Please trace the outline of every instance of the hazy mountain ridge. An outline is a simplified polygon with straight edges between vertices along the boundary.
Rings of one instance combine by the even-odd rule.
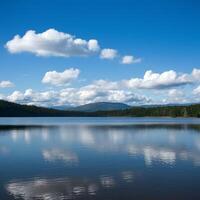
[[[90,103],[78,106],[64,106],[66,105],[60,106],[56,106],[50,107],[50,108],[58,110],[71,111],[91,112],[105,111],[120,110],[124,110],[136,107],[151,108],[159,107],[174,106],[183,106],[196,105],[192,103],[178,104],[179,103],[173,104],[155,104],[149,105],[143,104],[145,105],[131,106],[124,103],[108,102],[97,102],[95,103]]]
[[[77,111],[86,112],[90,112],[103,111],[120,110],[124,110],[129,108],[132,107],[128,105],[123,103],[106,102],[99,102],[95,103],[91,103],[83,105],[81,105],[79,106],[66,109],[67,110]]]

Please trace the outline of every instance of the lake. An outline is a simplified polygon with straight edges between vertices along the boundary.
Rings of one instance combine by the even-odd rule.
[[[77,200],[81,199],[90,200],[134,200],[200,200],[200,119],[188,118],[179,118],[175,119],[169,118],[0,118],[0,200],[12,200],[16,199],[27,200],[61,200],[70,199]]]

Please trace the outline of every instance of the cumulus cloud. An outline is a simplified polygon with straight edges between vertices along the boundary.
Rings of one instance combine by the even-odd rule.
[[[168,91],[168,95],[171,97],[183,96],[183,91],[176,89],[172,89]]]
[[[60,104],[63,104],[63,102],[70,102],[75,105],[79,105],[89,103],[106,101],[111,102],[122,102],[130,104],[141,104],[148,103],[152,100],[142,95],[136,94],[135,92],[126,90],[127,89],[120,88],[120,83],[103,80],[97,80],[90,84],[77,89],[73,88],[62,89],[60,93],[61,97],[60,99],[62,103]]]
[[[122,57],[122,62],[121,60],[122,64],[129,64],[140,63],[141,62],[141,58],[134,58],[136,57],[129,55],[125,55],[127,56]]]
[[[118,89],[118,82],[110,82],[103,80],[98,80],[89,85],[84,86],[79,88],[68,88],[62,89],[58,91],[53,90],[40,92],[34,91],[31,89],[27,89],[25,92],[15,91],[10,95],[3,98],[5,99],[14,102],[32,105],[48,106],[63,105],[72,105],[74,106],[89,103],[106,101],[111,102],[122,102],[134,105],[137,104],[147,104],[151,102],[151,99],[143,95],[136,94],[135,92],[124,89]]]
[[[51,102],[55,102],[57,99],[57,92],[52,90],[48,91],[40,92],[33,91],[32,89],[27,89],[24,93],[24,101],[29,103],[30,104],[35,104],[35,102],[37,106],[37,103],[43,103],[45,106],[45,103]]]
[[[67,33],[57,31],[57,30],[53,29],[49,29],[44,32],[40,33],[36,33],[34,30],[30,30],[26,32],[24,36],[20,37],[22,36],[17,35],[11,40],[7,42],[5,46],[8,50],[10,53],[14,53],[29,52],[37,55],[38,56],[57,56],[61,57],[82,56],[87,56],[99,51],[100,48],[98,44],[98,41],[94,39],[87,40],[81,39]]]
[[[10,101],[15,102],[22,101],[24,98],[24,94],[22,92],[18,91],[14,91],[12,94],[7,97],[7,100]]]
[[[20,36],[21,35],[16,35],[4,45],[10,53],[16,54],[14,53],[19,53],[26,52],[34,54],[38,56],[46,57],[51,56],[62,57],[83,56],[87,56],[91,55],[96,54],[100,51],[100,59],[108,59],[113,60],[118,54],[117,50],[110,48],[101,49],[97,40],[95,39],[90,39],[88,40],[82,39],[68,33],[60,32],[52,28],[38,34],[35,30],[28,30],[24,35]],[[122,58],[122,63],[125,64],[137,63],[141,62],[141,58],[136,58],[130,55],[127,55]]]
[[[144,89],[162,89],[179,86],[185,85],[193,83],[193,81],[190,75],[186,74],[178,74],[174,71],[172,70],[161,73],[155,73],[150,70],[148,71],[146,71],[143,78],[133,78],[129,80],[125,80],[124,83],[127,87],[131,88]]]
[[[10,81],[0,81],[0,88],[7,88],[14,87],[14,84]]]
[[[32,89],[28,89],[24,91],[26,92],[16,91],[15,90],[12,94],[6,97],[4,97],[4,99],[12,102],[21,103],[31,105],[33,105],[48,106],[54,104],[57,100],[57,92],[53,91],[49,91],[39,92],[33,91]]]
[[[1,100],[5,99],[5,95],[4,94],[0,94],[0,100]]]
[[[196,95],[200,95],[200,86],[199,86],[194,89],[193,90],[193,94]]]
[[[194,68],[192,72],[192,75],[194,79],[199,81],[200,79],[200,69]]]
[[[139,95],[131,91],[127,91],[122,89],[116,89],[115,87],[115,83],[111,83],[114,85],[106,87],[103,88],[102,85],[97,85],[100,83],[96,82],[95,83],[87,86],[82,87],[78,89],[64,89],[60,91],[60,96],[61,96],[60,100],[60,104],[70,103],[73,105],[80,105],[88,103],[99,102],[107,101],[110,102],[122,102],[130,104],[145,104],[151,102],[150,98],[144,97],[146,96]]]
[[[77,88],[68,86],[69,82],[78,77],[79,70],[71,68],[66,71],[62,72],[57,72],[55,71],[46,73],[42,81],[43,83],[47,83],[58,86],[59,85],[66,85],[69,87],[62,88],[60,90],[38,91],[33,91],[31,88],[23,92],[19,91],[15,91],[7,97],[2,96],[2,98],[7,100],[19,103],[31,104],[43,106],[49,106],[62,105],[73,106],[85,104],[90,103],[106,101],[109,102],[123,102],[132,105],[139,105],[157,103],[183,103],[193,101],[194,98],[188,96],[184,94],[182,87],[179,91],[177,87],[182,86],[189,85],[196,85],[199,81],[197,78],[198,73],[198,69],[193,70],[190,74],[181,74],[176,72],[172,70],[161,73],[155,73],[151,71],[148,71],[145,73],[143,78],[134,78],[126,80],[113,81],[105,80],[97,80],[87,85]],[[200,87],[198,87],[193,90],[193,95],[200,94]],[[148,93],[147,89],[154,89],[153,93],[154,92],[159,92],[159,96],[151,93]],[[141,89],[146,89],[146,95],[141,94]],[[160,89],[165,89],[163,93]]]
[[[66,70],[62,72],[52,71],[46,72],[46,73],[42,80],[42,83],[51,84],[56,86],[60,86],[68,84],[73,80],[77,78],[78,77],[80,73],[79,69],[69,68],[71,69],[66,69]]]
[[[183,103],[187,103],[189,100],[189,98],[187,98],[182,90],[179,90],[175,88],[171,89],[170,89],[167,94],[167,96],[164,100],[163,98],[163,103],[179,103],[177,104]]]
[[[177,101],[183,98],[185,95],[183,91],[175,88],[171,89],[168,91],[168,96],[171,98],[177,99]]]
[[[111,59],[111,60],[115,58],[117,55],[117,50],[113,49],[102,49],[101,51],[100,58],[105,59]]]

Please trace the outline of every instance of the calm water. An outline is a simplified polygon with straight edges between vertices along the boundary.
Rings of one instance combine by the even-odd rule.
[[[200,119],[140,118],[11,118],[0,118],[0,200],[14,199],[31,200],[35,199],[50,200],[80,199],[121,200],[200,200]]]

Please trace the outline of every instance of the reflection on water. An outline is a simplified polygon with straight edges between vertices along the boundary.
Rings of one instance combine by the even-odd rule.
[[[42,154],[43,154],[44,159],[51,162],[55,161],[60,160],[67,163],[76,163],[78,162],[78,158],[76,154],[74,153],[72,153],[67,151],[63,151],[57,148],[58,149],[54,148],[56,149],[49,149],[49,150],[47,149],[43,150]]]
[[[122,179],[126,182],[132,182],[134,177],[133,172],[129,171],[126,171],[122,172]]]
[[[84,196],[87,197],[96,195],[105,189],[113,188],[115,185],[115,179],[112,177],[103,175],[93,180],[87,179],[86,178],[72,179],[66,177],[64,178],[45,179],[37,178],[32,179],[34,180],[20,181],[15,181],[8,183],[6,187],[7,191],[11,194],[16,198],[20,197],[26,200],[35,199],[48,199],[52,200],[57,199],[77,199]],[[122,181],[128,182],[132,182],[132,172],[122,172]]]
[[[67,178],[60,178],[58,179],[37,179],[25,181],[21,181],[10,183],[7,185],[7,189],[15,198],[20,197],[21,197],[26,200],[37,198],[42,199],[73,199],[80,196],[85,195],[95,195],[98,188],[95,183],[90,182],[88,181],[80,180],[76,182],[71,180]]]
[[[78,124],[71,125],[67,124],[57,125],[24,125],[0,126],[0,199],[22,199],[26,200],[39,199],[43,200],[82,199],[138,199],[142,200],[151,199],[192,199],[200,199],[200,126],[197,124],[176,124],[159,123],[153,124],[128,124],[124,125],[120,124]]]

